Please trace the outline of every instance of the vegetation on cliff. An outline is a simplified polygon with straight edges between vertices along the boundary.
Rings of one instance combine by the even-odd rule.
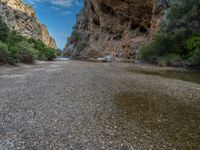
[[[81,34],[77,31],[76,26],[74,26],[73,31],[71,34],[72,35],[68,38],[66,46],[70,47],[71,45],[72,47],[72,49],[69,49],[66,51],[64,53],[65,56],[71,56],[73,52],[72,52],[73,50],[75,54],[76,52],[76,56],[80,54],[80,53],[86,46],[86,44],[83,39]]]
[[[167,10],[165,20],[161,26],[160,31],[151,42],[144,46],[141,50],[141,59],[152,63],[156,63],[162,65],[182,66],[186,65],[193,66],[200,66],[200,22],[199,18],[200,14],[200,1],[192,0],[174,0],[171,5],[169,9]]]
[[[36,13],[33,7],[29,5],[25,4],[24,0],[0,0],[0,17],[3,22],[5,22],[10,30],[14,30],[19,33],[21,33],[19,34],[28,38],[32,38],[41,40],[44,43],[49,47],[55,48],[56,49],[57,47],[55,41],[50,35],[48,31],[46,26],[43,24],[41,24],[36,15]]]
[[[29,39],[24,37],[20,35],[15,31],[11,31],[7,26],[7,25],[0,20],[0,63],[4,63],[15,64],[20,62],[25,63],[33,63],[36,59],[43,60],[51,60],[56,57],[56,50],[52,48],[46,46],[42,41],[33,39],[31,38]]]
[[[82,49],[86,46],[85,45],[82,41],[82,39],[78,32],[77,31],[73,31],[70,38],[68,38],[68,44],[73,44],[76,49],[76,50],[80,52],[82,50],[84,50]]]

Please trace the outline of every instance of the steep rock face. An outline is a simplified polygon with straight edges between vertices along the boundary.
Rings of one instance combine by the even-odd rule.
[[[41,24],[42,34],[42,40],[44,43],[50,47],[56,48],[57,47],[56,44],[55,40],[51,37],[50,38],[49,33],[45,25],[43,24]]]
[[[159,24],[163,17],[162,12],[162,8],[161,4],[162,0],[118,0],[85,0],[85,4],[84,8],[80,13],[77,18],[77,23],[75,27],[75,31],[80,35],[82,42],[86,47],[82,50],[77,50],[76,43],[68,43],[66,46],[66,51],[70,51],[72,56],[77,56],[86,58],[93,57],[99,57],[107,55],[112,55],[117,57],[128,58],[128,59],[135,58],[139,48],[146,42],[157,32]]]
[[[54,39],[50,36],[46,26],[40,23],[36,17],[35,12],[33,8],[23,3],[23,0],[0,0],[0,17],[7,25],[10,29],[14,29],[15,30],[24,36],[31,38],[38,39],[39,39],[44,42],[47,46],[54,48],[56,48],[56,44]]]

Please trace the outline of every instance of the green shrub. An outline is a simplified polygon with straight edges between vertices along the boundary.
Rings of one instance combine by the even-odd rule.
[[[60,49],[56,49],[56,56],[57,56],[61,57],[63,53],[64,52]]]
[[[192,57],[189,58],[189,65],[200,65],[200,49],[196,49],[193,54]]]
[[[38,52],[38,59],[41,60],[54,60],[52,59],[56,58],[56,50],[52,48],[46,46],[42,41],[33,39],[31,38],[32,39],[28,39],[28,42],[34,45],[34,48],[38,50],[39,54]]]
[[[156,63],[156,61],[158,54],[155,48],[154,47],[154,43],[150,43],[144,46],[140,49],[140,58],[141,60],[153,63]]]
[[[34,44],[34,48],[38,50],[41,50],[47,47],[46,46],[41,40],[36,40],[32,38],[28,39],[28,41],[29,43]]]
[[[4,22],[1,21],[1,18],[0,20],[0,40],[4,42],[6,41],[4,40],[6,40],[9,33],[9,30],[7,26]]]
[[[7,25],[0,20],[0,40],[4,42],[5,43],[0,42],[0,62],[7,63],[15,64],[20,62],[27,63],[33,63],[36,59],[43,60],[53,60],[56,56],[56,50],[52,48],[47,47],[42,41],[33,39],[33,38],[28,39],[22,36],[15,31],[9,31]]]
[[[142,47],[142,49],[140,51],[140,57],[142,60],[154,63],[158,63],[158,59],[161,57],[165,56],[171,53],[178,52],[180,48],[179,47],[176,43],[174,37],[167,34],[161,33],[160,33],[148,44]]]
[[[15,31],[10,31],[6,40],[7,45],[9,46],[7,47],[12,47],[13,46],[17,43],[23,41],[27,40],[26,39],[26,38],[20,35]]]
[[[168,66],[166,65],[178,67],[183,66],[183,61],[181,57],[179,56],[181,55],[170,53],[172,54],[169,54],[159,58],[158,60],[158,64],[161,66]]]
[[[7,46],[8,44],[8,49],[10,54],[9,61],[9,63],[14,64],[18,63],[20,62],[19,53],[19,46],[17,46],[18,44],[16,43],[19,43],[23,41],[24,41],[28,40],[24,37],[23,37],[20,35],[15,31],[10,31],[6,40]]]
[[[10,62],[8,63],[14,64],[19,63],[18,53],[18,49],[14,46],[13,46],[9,48],[10,58]]]
[[[76,50],[79,52],[81,52],[85,47],[85,43],[81,42],[79,42],[76,46]]]
[[[45,54],[40,51],[38,51],[38,60],[45,61],[48,59],[46,57]]]
[[[191,32],[196,31],[199,29],[200,25],[199,23],[197,23],[199,20],[200,11],[199,7],[200,5],[200,1],[198,0],[173,0],[171,5],[169,9],[167,10],[166,19],[167,19],[166,22],[165,26],[167,30],[174,32],[179,29],[181,28],[185,28],[189,35]]]
[[[190,65],[200,65],[200,36],[195,36],[197,37],[192,37],[188,39],[186,43],[187,47],[190,51],[189,52],[190,55],[189,60]]]
[[[38,51],[37,50],[33,48],[33,44],[31,44],[25,41],[21,41],[23,42],[16,43],[10,50],[11,50],[11,54],[13,55],[11,55],[14,62],[32,63],[36,60],[38,55]]]
[[[193,37],[192,37],[187,40],[186,45],[187,43],[187,48],[192,51],[194,51],[198,49],[200,49],[200,36],[195,37],[197,36]]]
[[[55,49],[48,47],[46,47],[43,52],[47,60],[52,61],[55,57],[56,59],[56,53]]]
[[[162,66],[163,67],[168,65],[167,59],[161,57],[160,59],[159,57],[159,63],[158,61],[159,66]]]
[[[68,39],[68,43],[66,44],[71,45],[73,45],[74,50],[76,50],[76,55],[80,55],[78,54],[85,48],[86,44],[83,40],[81,34],[78,33],[74,27],[74,30],[71,35]],[[70,54],[69,52],[68,54]]]
[[[0,41],[0,62],[3,63],[7,63],[9,58],[9,53],[7,45]]]
[[[29,40],[28,38],[28,41],[30,44],[34,44],[34,48],[38,50],[38,59],[41,60],[47,60],[47,58],[45,54],[45,50],[46,46],[42,41],[33,39],[34,38],[30,38]]]
[[[199,49],[200,42],[199,37],[200,25],[199,23],[200,9],[197,7],[200,6],[200,1],[192,0],[173,0],[170,7],[167,11],[165,20],[160,29],[161,32],[147,45],[142,48],[140,54],[140,58],[145,61],[153,63],[157,63],[161,65],[167,65],[178,66],[186,64],[187,61],[191,65],[200,65],[200,59]],[[193,34],[196,33],[195,36]],[[192,35],[194,36],[191,38]]]
[[[81,37],[78,32],[74,31],[73,31],[70,37],[69,39],[68,37],[68,44],[72,44],[76,46],[78,43],[79,42],[81,41]]]

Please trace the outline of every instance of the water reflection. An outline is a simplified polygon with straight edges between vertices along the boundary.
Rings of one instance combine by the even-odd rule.
[[[68,61],[72,59],[70,58],[59,57],[59,58],[54,59],[57,61]]]
[[[140,95],[128,93],[121,93],[116,96],[116,105],[119,111],[120,115],[122,115],[126,118],[131,119],[138,122],[143,126],[144,126],[150,130],[160,134],[165,137],[168,138],[173,145],[179,149],[200,149],[200,104],[194,104],[188,105],[181,103],[174,99],[164,96],[166,97],[155,95],[149,95],[144,93]]]
[[[180,79],[181,80],[188,81],[196,83],[199,83],[200,85],[200,71],[182,71],[166,70],[148,70],[140,68],[136,69],[137,68],[131,69],[129,68],[128,70],[135,73],[138,73],[150,75],[156,75],[168,78]]]

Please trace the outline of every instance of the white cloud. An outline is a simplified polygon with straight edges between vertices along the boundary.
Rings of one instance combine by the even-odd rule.
[[[61,13],[61,14],[66,16],[72,14],[72,12],[70,11],[64,11],[62,12]]]
[[[81,3],[79,1],[81,0],[27,0],[28,2],[34,5],[35,4],[38,2],[43,3],[45,2],[50,3],[54,5],[66,7],[68,7],[68,8],[73,6],[78,5]]]
[[[27,0],[28,3],[32,5],[35,5],[35,2],[32,0]]]
[[[56,11],[60,11],[60,8],[55,6],[52,6],[49,8]]]

